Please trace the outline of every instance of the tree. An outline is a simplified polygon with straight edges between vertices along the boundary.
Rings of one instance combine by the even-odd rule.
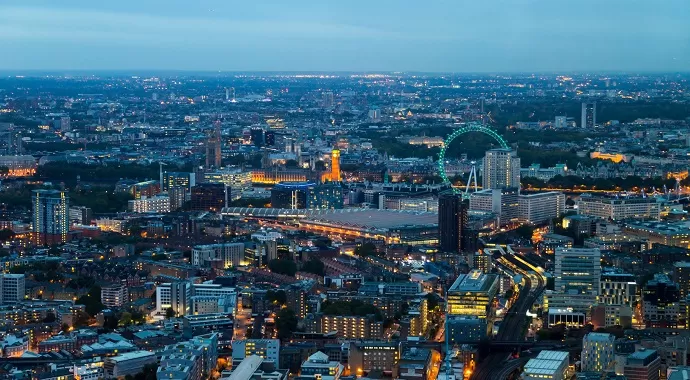
[[[43,323],[52,323],[56,321],[56,316],[54,312],[50,311],[48,312],[47,312],[46,316],[43,320]]]
[[[176,313],[175,312],[172,307],[170,307],[166,309],[165,314],[165,318],[168,319],[174,318]]]
[[[279,339],[284,340],[288,339],[292,336],[292,332],[296,329],[298,321],[297,317],[295,313],[292,309],[285,308],[280,310],[277,314],[276,319],[276,324],[277,334]]]
[[[353,301],[337,301],[333,302],[329,301],[325,301],[322,305],[321,312],[326,315],[362,316],[373,315],[381,322],[383,318],[381,311],[375,306],[356,299],[351,300]]]
[[[534,228],[529,225],[525,224],[523,224],[514,230],[514,231],[520,238],[525,239],[531,239],[534,231]]]
[[[294,261],[285,259],[273,259],[268,262],[268,268],[273,272],[285,275],[294,277],[294,276],[297,271],[297,267]]]
[[[16,235],[16,233],[10,229],[2,229],[4,230],[0,230],[0,241],[8,241],[13,239]]]
[[[64,333],[68,333],[70,331],[70,327],[67,323],[63,323],[61,326],[61,331]]]
[[[324,276],[324,271],[325,265],[320,259],[313,257],[303,265],[301,270],[305,272],[315,274],[320,276]]]
[[[266,297],[270,302],[275,303],[281,305],[285,305],[287,301],[287,297],[285,291],[283,290],[273,291],[275,290],[268,290],[266,296]]]
[[[150,364],[148,364],[143,367],[142,371],[138,373],[134,376],[134,380],[156,380],[156,375],[158,367],[158,365],[154,363]]]
[[[128,312],[123,312],[120,317],[119,324],[120,325],[125,327],[131,325],[133,320],[132,318],[132,314]]]
[[[323,161],[316,161],[314,167],[316,171],[321,171],[325,170],[325,162]]]
[[[96,285],[91,288],[87,294],[79,298],[76,303],[85,305],[86,311],[89,315],[94,316],[104,309],[105,307],[101,302],[101,288]]]
[[[84,312],[79,312],[76,317],[74,324],[74,326],[78,328],[80,327],[84,327],[89,325],[90,317],[88,313]]]
[[[427,300],[427,306],[428,310],[433,310],[437,307],[439,306],[439,297],[437,294],[433,293],[428,293],[425,297]]]
[[[354,253],[359,256],[364,257],[377,254],[377,250],[375,245],[371,242],[367,242],[355,248]]]

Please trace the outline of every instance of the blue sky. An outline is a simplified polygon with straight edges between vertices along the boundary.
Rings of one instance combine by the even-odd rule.
[[[549,71],[690,71],[690,0],[448,0],[368,0],[315,1],[297,0],[139,0],[97,1],[75,0],[0,0],[0,70],[135,70],[139,69],[233,71],[390,71],[484,72]]]

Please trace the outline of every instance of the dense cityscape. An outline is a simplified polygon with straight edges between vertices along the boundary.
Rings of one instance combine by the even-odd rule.
[[[378,379],[431,380],[519,379],[637,380],[688,379],[690,339],[690,178],[690,74],[580,74],[270,73],[166,73],[148,75],[102,72],[98,73],[4,75],[0,77],[0,303],[0,378],[60,380],[132,379],[325,380]]]

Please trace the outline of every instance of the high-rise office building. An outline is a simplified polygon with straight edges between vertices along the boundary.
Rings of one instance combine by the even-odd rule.
[[[556,116],[555,119],[554,128],[557,129],[563,129],[567,127],[567,117],[565,116]]]
[[[252,171],[243,171],[239,169],[230,169],[226,168],[221,170],[210,171],[203,173],[203,183],[210,183],[223,184],[231,188],[232,191],[231,196],[231,200],[240,199],[242,191],[251,190],[252,178]]]
[[[515,150],[508,148],[497,148],[486,151],[484,159],[482,183],[483,189],[520,188],[520,160]]]
[[[449,339],[454,343],[466,343],[477,342],[492,330],[495,313],[494,299],[498,292],[499,287],[498,274],[485,274],[478,270],[472,270],[468,274],[460,275],[448,290],[447,314]]]
[[[33,227],[33,239],[36,244],[52,244],[66,242],[69,230],[69,198],[65,191],[53,190],[34,190],[32,193],[32,203],[33,215],[32,219]]]
[[[596,124],[596,102],[582,102],[581,121],[581,128],[594,128]]]
[[[638,287],[634,275],[624,272],[617,268],[606,268],[602,270],[599,291],[599,303],[607,305],[626,305],[632,307],[636,299]]]
[[[681,299],[685,299],[690,293],[690,262],[686,261],[683,261],[674,263],[673,281],[678,285]]]
[[[206,168],[210,168],[212,167],[217,168],[221,168],[222,150],[221,121],[217,119],[214,123],[214,128],[212,133],[210,137],[208,138],[206,146]]]
[[[0,277],[1,284],[0,303],[4,304],[11,303],[15,303],[24,300],[26,295],[25,286],[25,274],[2,274]]]
[[[252,128],[250,131],[251,140],[254,145],[258,147],[264,146],[265,143],[264,138],[264,130],[261,128]]]
[[[69,116],[61,116],[53,121],[53,125],[55,130],[63,132],[67,132],[71,131],[71,120]]]
[[[264,141],[266,145],[267,146],[271,147],[275,145],[275,132],[273,131],[265,131],[264,136]]]
[[[681,309],[681,299],[678,284],[672,282],[668,276],[662,273],[654,274],[654,278],[646,283],[642,289],[642,312],[644,321],[647,327],[674,328],[678,327]]]
[[[343,193],[342,186],[338,183],[332,183],[316,184],[312,182],[282,182],[275,185],[271,191],[271,208],[301,209],[343,209]]]
[[[172,187],[176,187],[180,186],[184,187],[189,190],[196,185],[196,177],[195,173],[189,172],[167,172],[167,171],[163,173],[163,183],[161,186],[161,191],[168,191]]]
[[[203,184],[199,184],[193,187],[191,191],[191,210],[198,211],[218,211],[227,204],[227,199],[228,195],[226,186],[222,184],[215,184],[205,183]]]
[[[70,222],[83,225],[89,225],[93,218],[92,209],[87,207],[81,206],[74,206],[69,208],[69,218]]]
[[[565,212],[565,201],[566,197],[562,192],[548,192],[528,194],[521,194],[518,199],[519,207],[518,219],[522,222],[530,224],[538,224],[546,222],[558,217]]]
[[[597,248],[572,248],[558,247],[555,251],[555,279],[554,283],[555,287],[555,291],[564,293],[574,291],[578,294],[588,294],[597,297],[601,274],[601,251]]]
[[[612,370],[611,365],[615,360],[615,336],[607,333],[597,333],[593,332],[587,334],[583,339],[581,358],[581,371],[591,371],[602,372]]]
[[[323,92],[322,95],[322,104],[323,108],[332,108],[335,104],[334,100],[334,96],[333,92]]]
[[[508,225],[518,220],[520,208],[518,188],[514,188],[490,189],[486,189],[472,193],[469,200],[469,210],[476,211],[490,212],[498,216],[499,225]]]
[[[464,233],[467,228],[468,221],[467,208],[467,204],[463,201],[461,196],[450,192],[439,194],[438,222],[440,250],[444,252],[460,252],[465,248],[463,242]]]

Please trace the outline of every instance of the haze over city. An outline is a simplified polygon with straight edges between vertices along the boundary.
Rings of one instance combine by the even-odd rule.
[[[243,71],[413,71],[436,72],[643,71],[686,71],[690,65],[690,3],[683,0],[653,1],[549,1],[545,0],[487,1],[348,1],[338,2],[306,1],[150,1],[38,1],[6,0],[0,4],[0,43],[3,48],[2,70],[134,70]]]

